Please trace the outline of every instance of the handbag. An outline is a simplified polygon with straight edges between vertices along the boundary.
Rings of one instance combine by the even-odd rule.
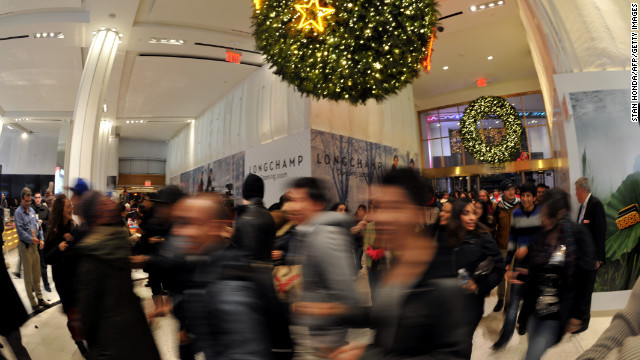
[[[282,265],[274,267],[272,272],[276,294],[281,301],[290,303],[299,300],[302,290],[302,265]]]
[[[486,259],[479,264],[474,272],[473,278],[475,279],[479,279],[484,277],[488,275],[493,269],[495,265],[494,261],[491,257],[487,257]]]
[[[637,203],[632,205],[628,206],[619,211],[617,215],[616,224],[619,230],[623,230],[624,229],[635,225],[640,222],[640,215]]]

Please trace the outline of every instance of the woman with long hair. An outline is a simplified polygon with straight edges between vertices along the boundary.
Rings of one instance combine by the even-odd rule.
[[[75,296],[75,286],[77,262],[75,251],[74,233],[77,225],[72,218],[72,206],[70,201],[63,193],[54,198],[51,214],[45,239],[45,246],[43,252],[47,263],[52,265],[52,275],[59,295],[63,310],[68,319],[67,326],[75,342],[84,357],[88,355],[81,333],[78,311]]]
[[[535,237],[530,244],[526,255],[529,263],[528,277],[513,271],[508,274],[510,279],[525,280],[521,317],[527,320],[527,331],[529,338],[529,345],[526,356],[527,360],[539,360],[546,350],[560,341],[565,333],[578,330],[584,317],[584,297],[575,296],[577,290],[583,289],[587,284],[587,278],[583,273],[595,270],[595,257],[590,235],[586,230],[569,219],[570,205],[569,195],[562,190],[554,189],[545,193],[541,213],[541,222],[542,232]]]
[[[467,292],[468,307],[465,312],[469,332],[466,338],[470,350],[473,334],[484,313],[484,305],[485,299],[500,282],[505,272],[505,262],[488,227],[480,223],[473,204],[468,200],[459,199],[452,202],[451,216],[446,226],[447,230],[447,244],[451,249],[453,259],[452,263],[457,274],[459,282]]]

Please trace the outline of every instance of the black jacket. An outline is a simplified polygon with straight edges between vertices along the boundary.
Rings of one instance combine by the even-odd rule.
[[[596,260],[603,262],[605,261],[606,219],[604,207],[600,200],[592,194],[591,195],[586,205],[586,208],[582,223],[589,231],[592,239],[595,245],[596,256]],[[580,215],[578,214],[578,220]]]
[[[35,204],[30,205],[34,210],[39,220],[42,220],[42,226],[43,234],[46,233],[47,228],[47,224],[50,216],[50,211],[48,207],[44,204],[42,204],[38,207],[37,208]]]
[[[0,271],[0,335],[6,336],[15,330],[20,328],[27,320],[27,313],[21,300],[6,269],[4,268],[5,260],[2,251],[0,251],[0,264],[2,267]],[[0,221],[0,238],[4,228],[4,223]]]
[[[58,233],[55,229],[48,229],[45,239],[45,243],[43,252],[45,262],[52,265],[52,272],[53,278],[56,284],[56,289],[59,294],[62,305],[65,312],[76,306],[75,298],[77,261],[77,257],[76,246],[81,239],[77,225],[71,220],[62,234]],[[64,236],[65,233],[69,233],[74,237],[73,241],[67,242],[69,246],[64,252],[59,249],[59,244],[65,241]]]
[[[432,278],[428,269],[416,284],[410,289],[397,314],[389,313],[385,314],[373,313],[372,308],[366,307],[359,308],[347,318],[347,322],[356,327],[363,327],[368,326],[376,329],[375,341],[367,347],[362,359],[465,359],[470,355],[466,338],[468,324],[464,316],[464,310],[467,305],[464,291],[458,284],[456,278]],[[385,319],[395,316],[395,327],[385,326]]]
[[[131,252],[126,231],[119,226],[99,226],[92,229],[77,246],[79,254],[77,279],[77,301],[84,335],[91,351],[88,359],[160,359],[158,352],[139,299],[133,292],[129,259]]]
[[[273,249],[275,239],[276,227],[275,221],[270,213],[264,206],[261,199],[253,198],[249,205],[238,207],[237,218],[234,233],[232,239],[232,244],[247,255],[249,259],[257,261],[271,262],[271,252]]]
[[[505,263],[494,239],[489,233],[467,233],[464,237],[462,243],[456,248],[452,252],[455,273],[460,269],[466,269],[469,274],[474,280],[478,287],[478,295],[482,297],[486,296],[499,284],[503,277],[505,272]],[[485,275],[475,276],[474,274],[481,263],[487,260],[489,257],[493,262],[493,266],[489,273]]]

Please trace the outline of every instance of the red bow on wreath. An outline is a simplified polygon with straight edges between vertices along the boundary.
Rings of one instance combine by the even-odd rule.
[[[383,249],[374,249],[370,246],[367,246],[366,251],[366,253],[372,260],[377,261],[385,256],[385,250]]]

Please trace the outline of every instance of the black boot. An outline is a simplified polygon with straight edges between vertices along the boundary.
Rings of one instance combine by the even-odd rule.
[[[493,312],[497,312],[501,311],[504,305],[504,303],[503,299],[499,299],[496,305],[493,310]]]
[[[76,340],[75,343],[83,357],[87,358],[89,353],[88,350],[85,345],[83,340]]]

